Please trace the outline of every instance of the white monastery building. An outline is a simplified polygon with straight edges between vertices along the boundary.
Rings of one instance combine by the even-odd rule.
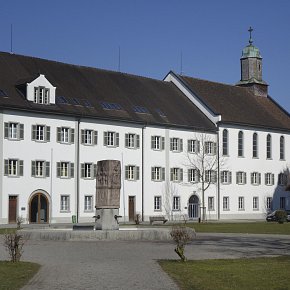
[[[267,94],[267,85],[262,78],[262,59],[258,48],[254,47],[251,37],[249,43],[243,50],[241,60],[241,80],[235,85],[223,84],[176,74],[171,70],[162,81],[123,73],[102,70],[2,52],[0,54],[0,132],[1,136],[0,149],[0,223],[14,223],[20,216],[28,223],[44,223],[71,222],[74,215],[77,222],[94,221],[96,182],[95,177],[96,165],[99,160],[112,159],[121,161],[122,174],[121,203],[120,213],[125,221],[133,221],[138,213],[145,222],[152,216],[162,215],[169,219],[177,220],[186,217],[193,220],[201,218],[207,220],[230,219],[264,219],[267,212],[277,208],[290,209],[289,173],[290,161],[290,115]]]

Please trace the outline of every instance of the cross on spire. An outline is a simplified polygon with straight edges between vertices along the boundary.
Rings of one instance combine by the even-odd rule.
[[[252,34],[253,28],[250,26],[248,30],[250,34],[249,42],[251,46],[253,42],[252,38]]]

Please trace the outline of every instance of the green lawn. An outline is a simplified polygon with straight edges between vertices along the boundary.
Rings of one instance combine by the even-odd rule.
[[[29,280],[34,276],[39,269],[40,265],[34,263],[26,262],[22,262],[14,263],[6,261],[0,261],[0,289],[19,289],[25,285],[26,285]]]
[[[17,229],[15,228],[0,228],[0,235],[7,233],[15,233]]]
[[[193,260],[183,263],[179,261],[173,261],[165,260],[159,261],[159,263],[165,272],[169,274],[182,290],[254,290],[277,289],[282,290],[290,289],[290,277],[289,273],[290,265],[290,256],[283,256],[285,257],[245,259],[223,260]]]

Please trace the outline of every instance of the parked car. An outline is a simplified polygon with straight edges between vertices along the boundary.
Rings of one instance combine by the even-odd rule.
[[[267,222],[274,221],[278,221],[276,214],[276,210],[272,212],[267,215],[266,220]],[[287,215],[287,222],[290,222],[290,210],[287,210],[285,211]]]

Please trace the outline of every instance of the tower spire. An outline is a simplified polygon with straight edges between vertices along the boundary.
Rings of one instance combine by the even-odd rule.
[[[250,26],[248,30],[250,34],[249,43],[251,46],[253,42],[252,35],[253,28]]]

